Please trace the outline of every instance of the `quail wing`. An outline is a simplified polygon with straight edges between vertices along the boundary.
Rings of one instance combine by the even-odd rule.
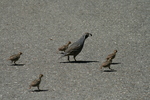
[[[17,57],[19,56],[15,54],[15,55],[10,56],[10,58],[9,59],[11,60],[19,58]]]
[[[79,44],[75,42],[76,43],[73,43],[69,48],[68,46],[68,50],[67,48],[65,52],[66,54],[67,55],[74,55],[75,52],[79,52],[83,46],[82,46]]]
[[[31,86],[36,86],[41,82],[39,80],[35,80],[31,82]]]

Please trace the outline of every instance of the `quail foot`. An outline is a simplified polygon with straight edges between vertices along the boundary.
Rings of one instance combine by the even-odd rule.
[[[66,56],[68,57],[68,61],[70,61],[69,58],[70,55],[73,56],[73,57],[76,62],[76,57],[81,51],[84,45],[85,40],[89,37],[89,35],[93,36],[92,35],[91,33],[84,33],[81,38],[77,41],[75,42],[67,48],[63,54],[59,59]]]
[[[114,59],[116,55],[117,51],[118,50],[114,50],[114,52],[113,53],[108,55],[106,59],[108,60],[109,58]]]
[[[62,46],[63,47],[58,48],[59,51],[65,51],[71,43],[71,41],[67,41],[69,42],[67,44]]]
[[[29,84],[29,89],[31,89],[31,87],[37,87],[38,89],[39,90],[40,90],[39,85],[40,87],[41,79],[43,76],[43,74],[40,74],[39,77],[39,79],[37,79],[31,82],[30,86]]]
[[[100,67],[101,70],[104,66],[106,68],[107,67],[112,70],[110,67],[111,63],[112,63],[112,59],[110,57],[109,59],[102,63],[102,65]]]
[[[17,60],[18,61],[20,57],[21,54],[22,56],[22,52],[18,52],[20,53],[10,56],[11,57],[7,60],[11,60],[12,64],[14,62],[15,65]]]

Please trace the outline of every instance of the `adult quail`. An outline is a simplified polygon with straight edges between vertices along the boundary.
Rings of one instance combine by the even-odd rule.
[[[62,46],[59,48],[57,49],[60,51],[65,51],[71,43],[71,41],[67,41],[69,42],[67,44]]]
[[[113,53],[108,55],[106,59],[108,60],[109,58],[114,59],[116,55],[117,51],[118,50],[114,50],[114,52]]]
[[[107,68],[111,69],[110,66],[112,62],[112,59],[110,57],[109,59],[102,63],[102,66],[101,64],[100,69],[102,69],[104,67],[109,67]]]
[[[15,54],[11,56],[10,57],[8,60],[11,60],[12,64],[14,62],[15,65],[17,60],[18,61],[20,57],[21,54],[22,56],[22,52],[17,53],[19,54]]]
[[[37,90],[41,90],[39,88],[40,82],[41,84],[41,79],[43,76],[43,74],[40,74],[39,77],[39,79],[37,79],[31,82],[30,86],[29,84],[29,89],[31,89],[31,87],[37,87],[39,89]]]
[[[72,44],[72,45],[67,48],[63,54],[59,59],[63,57],[68,56],[68,62],[69,60],[70,62],[69,57],[71,54],[76,62],[76,60],[75,57],[80,53],[84,45],[85,40],[89,37],[89,35],[93,36],[92,35],[91,33],[84,33],[80,39]]]

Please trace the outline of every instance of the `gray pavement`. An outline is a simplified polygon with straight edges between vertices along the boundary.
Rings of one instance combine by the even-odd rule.
[[[149,100],[150,96],[150,29],[150,0],[0,0],[0,74],[0,100]],[[67,56],[59,60],[57,59],[62,55],[55,53],[57,52],[57,48],[69,41],[74,42],[80,38],[84,32],[89,32],[93,34],[93,36],[88,38],[85,42],[83,50],[76,58],[78,61],[77,63],[73,62],[69,63],[67,61]],[[117,56],[113,61],[114,64],[110,66],[116,71],[110,72],[104,72],[99,70],[99,67],[108,54],[112,53],[114,49],[118,50]],[[40,87],[43,91],[37,92],[32,92],[28,89],[31,81],[38,77],[41,73],[44,75]],[[6,60],[11,55],[19,52],[20,50],[23,54],[18,62],[19,66],[12,66],[10,62]],[[32,90],[36,90],[38,88],[32,88]],[[72,56],[71,59],[73,61]]]

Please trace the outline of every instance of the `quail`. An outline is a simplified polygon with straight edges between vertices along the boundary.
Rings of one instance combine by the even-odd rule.
[[[22,56],[22,52],[17,53],[19,54],[15,54],[11,56],[10,57],[8,60],[11,60],[12,64],[14,62],[15,65],[17,60],[18,61],[20,57],[21,54]]]
[[[114,59],[116,55],[117,51],[118,50],[114,50],[114,52],[113,53],[108,55],[106,59],[108,60],[109,58]]]
[[[41,84],[41,79],[43,76],[43,74],[40,74],[39,77],[39,79],[37,79],[31,82],[30,86],[29,84],[29,89],[31,89],[31,87],[37,87],[39,89],[37,90],[41,90],[39,88],[40,82]]]
[[[102,69],[104,67],[109,67],[107,68],[111,69],[110,66],[112,62],[112,59],[110,57],[109,59],[102,63],[102,66],[101,64],[100,69]]]
[[[71,41],[67,41],[69,42],[67,44],[62,46],[63,47],[58,48],[59,51],[65,51],[71,43]]]
[[[75,58],[81,51],[84,45],[85,40],[89,37],[89,35],[93,36],[92,35],[91,33],[84,33],[81,38],[77,41],[75,42],[67,48],[63,54],[59,59],[63,57],[68,56],[68,62],[69,60],[70,62],[69,57],[71,54],[76,62],[76,58]]]

